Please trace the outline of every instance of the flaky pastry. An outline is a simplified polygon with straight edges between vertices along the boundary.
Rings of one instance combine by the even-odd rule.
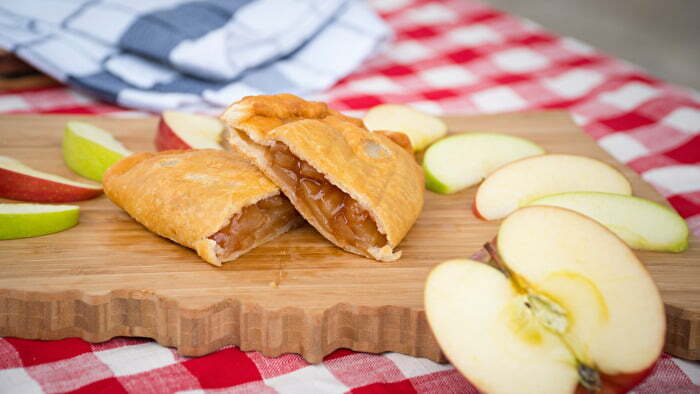
[[[255,247],[284,233],[302,222],[301,218],[277,187],[249,162],[236,153],[218,150],[171,151],[135,154],[121,160],[111,167],[104,176],[103,183],[105,194],[137,221],[153,232],[196,251],[201,258],[218,267],[224,262],[233,260]]]
[[[249,158],[279,187],[305,219],[334,244],[348,251],[382,261],[399,259],[400,253],[393,250],[405,236],[416,220],[423,206],[424,176],[412,154],[393,141],[406,142],[406,138],[391,138],[381,133],[371,133],[363,125],[361,120],[343,115],[320,102],[309,102],[289,94],[247,97],[229,106],[220,117],[227,126],[226,140],[237,150]]]

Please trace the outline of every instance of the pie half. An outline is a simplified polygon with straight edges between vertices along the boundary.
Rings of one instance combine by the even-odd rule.
[[[413,155],[382,133],[371,133],[363,125],[361,120],[342,115],[319,102],[309,102],[292,95],[284,94],[271,96],[252,96],[230,105],[221,117],[227,127],[227,140],[231,146],[249,158],[279,187],[305,219],[329,240],[345,250],[382,261],[399,259],[400,253],[393,250],[405,236],[418,217],[423,205],[424,176]]]
[[[202,150],[172,151],[135,154],[119,161],[106,172],[103,181],[105,194],[132,217],[151,231],[182,245],[194,249],[202,259],[216,266],[231,260],[295,227],[303,221],[285,196],[280,193],[280,189],[271,182],[255,167],[236,153],[219,150]]]

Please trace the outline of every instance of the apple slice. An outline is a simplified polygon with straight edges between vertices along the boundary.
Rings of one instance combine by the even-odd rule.
[[[529,202],[547,195],[577,191],[594,191],[630,195],[632,190],[629,181],[618,171],[609,165],[597,160],[581,156],[562,154],[548,154],[521,159],[502,166],[488,176],[479,187],[474,198],[472,210],[477,217],[488,220],[500,219]]]
[[[502,270],[472,260],[452,260],[437,266],[428,276],[425,291],[425,305],[427,318],[440,346],[457,369],[482,391],[494,393],[571,393],[578,391],[625,392],[645,378],[662,352],[665,336],[664,307],[657,289],[649,274],[629,248],[614,234],[593,220],[575,212],[557,207],[524,207],[505,219],[498,233],[498,253],[489,243],[487,248]]]
[[[643,250],[675,252],[681,252],[687,249],[689,232],[688,226],[685,220],[673,210],[652,201],[632,196],[595,192],[571,192],[548,196],[532,201],[529,205],[537,205],[556,206],[573,210],[589,217],[602,224],[615,233],[632,248]]]
[[[488,133],[467,133],[447,137],[433,144],[426,150],[423,161],[423,166],[426,176],[426,185],[428,189],[438,193],[446,194],[453,193],[481,182],[485,177],[502,165],[519,159],[546,153],[542,147],[525,139],[504,134]]]
[[[218,119],[211,117],[180,112],[172,111],[164,111],[161,115],[159,122],[155,141],[156,149],[160,151],[178,149],[184,150],[189,149],[222,149],[220,142],[223,129],[223,125]]]
[[[444,136],[447,131],[447,125],[440,119],[407,106],[394,104],[384,104],[373,107],[369,110],[363,119],[365,126],[371,131],[384,130],[401,132],[405,134],[409,137],[414,151],[422,150],[434,141]]]
[[[34,237],[53,233],[65,230],[74,226],[78,223],[79,215],[79,207],[70,205],[21,204],[3,204],[0,204],[0,240]]]
[[[42,202],[66,202],[79,201],[93,198],[101,194],[102,190],[101,186],[81,182],[73,181],[63,177],[35,170],[12,158],[0,155],[0,197],[23,201]]]
[[[72,121],[66,124],[62,147],[64,162],[76,173],[87,178],[100,182],[105,171],[113,164],[125,156],[129,156],[133,153],[127,149],[108,132],[100,128],[84,122]]]

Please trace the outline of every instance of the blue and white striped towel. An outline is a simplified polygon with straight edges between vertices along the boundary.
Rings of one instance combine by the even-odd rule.
[[[351,71],[389,40],[391,32],[363,0],[13,0],[0,3],[0,47],[13,52],[39,69],[59,80],[84,90],[108,101],[129,107],[155,111],[166,109],[197,110],[225,106],[245,95],[289,92],[302,95],[328,88]]]

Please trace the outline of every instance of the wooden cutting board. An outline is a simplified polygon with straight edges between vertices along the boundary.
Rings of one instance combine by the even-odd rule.
[[[270,357],[289,352],[301,353],[309,362],[317,362],[338,347],[368,352],[393,351],[440,361],[445,360],[427,324],[422,302],[424,279],[431,268],[446,259],[470,256],[496,234],[498,223],[478,221],[469,210],[475,188],[447,196],[426,192],[425,210],[402,244],[403,258],[395,263],[379,263],[344,252],[330,244],[308,225],[260,247],[220,269],[201,261],[193,252],[147,231],[104,197],[82,202],[80,225],[68,231],[30,239],[0,241],[0,335],[37,339],[80,337],[94,343],[117,336],[149,337],[188,356],[204,355],[226,345],[236,345],[245,350],[257,350]],[[62,162],[60,147],[65,121],[82,118],[113,132],[130,150],[152,152],[157,119],[123,119],[70,116],[0,116],[0,155],[9,155],[35,168],[78,179]],[[662,291],[668,317],[667,352],[680,357],[700,360],[700,244],[693,237],[690,249],[681,254],[638,252]],[[552,152],[575,153],[601,159],[622,170],[632,182],[634,194],[660,202],[665,200],[635,173],[616,162],[572,122],[565,112],[541,112],[503,115],[446,118],[452,132],[501,132],[529,138]]]

